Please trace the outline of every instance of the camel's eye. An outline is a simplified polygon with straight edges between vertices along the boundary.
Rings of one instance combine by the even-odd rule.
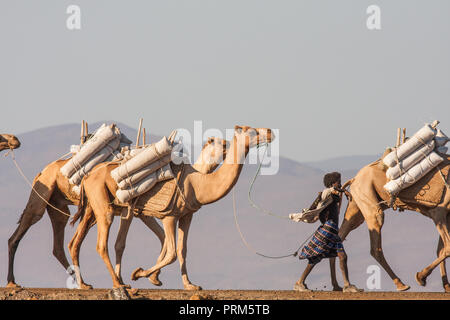
[[[255,130],[251,130],[248,132],[249,136],[253,138],[253,137],[257,136],[257,134]]]

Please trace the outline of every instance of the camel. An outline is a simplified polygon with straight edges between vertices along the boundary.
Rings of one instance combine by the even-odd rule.
[[[404,291],[409,289],[392,270],[384,257],[381,239],[381,231],[384,221],[384,210],[388,209],[390,197],[383,187],[387,180],[381,159],[362,168],[353,179],[347,183],[351,188],[352,197],[346,210],[344,220],[339,231],[339,235],[343,241],[349,233],[366,221],[370,235],[371,254],[390,276],[396,286],[397,291]],[[440,264],[443,284],[445,291],[450,293],[450,289],[445,270],[445,260],[450,254],[450,238],[449,234],[450,222],[450,193],[448,182],[444,181],[445,176],[440,172],[447,172],[447,181],[450,168],[450,157],[446,156],[445,160],[438,167],[434,169],[412,186],[401,191],[395,202],[395,206],[401,210],[409,210],[418,212],[433,220],[440,235],[437,252],[437,258],[428,266],[416,274],[416,280],[423,287],[426,283],[426,279],[437,265]],[[430,202],[418,200],[434,189],[441,190],[438,194],[440,201]],[[332,283],[335,290],[339,289],[334,272],[335,264],[334,258],[330,260]]]
[[[225,140],[215,137],[210,137],[203,147],[201,152],[197,160],[192,166],[198,172],[206,174],[214,171],[225,157],[229,143]],[[81,244],[92,226],[95,225],[95,217],[91,208],[86,208],[83,214],[75,215],[71,223],[73,224],[81,218],[81,220],[73,237],[69,244],[69,249],[72,259],[73,265],[79,269],[79,256]],[[121,284],[125,286],[121,274],[121,262],[126,243],[126,237],[134,215],[132,214],[125,218],[120,219],[120,226],[115,245],[116,261],[115,272]],[[164,231],[152,216],[142,215],[137,216],[147,225],[155,225],[152,229],[157,235],[161,242],[162,247],[164,242]],[[93,287],[85,283],[79,272],[76,275],[78,284],[80,288],[89,289]],[[163,284],[158,278],[160,272],[154,273],[154,284],[158,286]],[[127,209],[123,209],[123,213],[127,211]]]
[[[35,178],[33,182],[33,189],[37,192],[31,191],[27,204],[18,222],[19,225],[8,241],[9,257],[7,283],[7,287],[20,287],[15,281],[14,270],[14,260],[16,251],[20,241],[31,226],[38,222],[43,216],[46,209],[50,218],[53,230],[53,254],[66,270],[70,270],[69,273],[74,276],[74,272],[69,267],[70,265],[66,257],[64,249],[64,238],[65,228],[70,216],[68,206],[73,205],[78,206],[80,202],[80,196],[72,191],[73,186],[69,183],[68,179],[61,174],[60,169],[70,159],[54,161],[45,167]],[[156,220],[148,218],[149,219],[141,219],[158,237],[162,246],[164,233]],[[217,140],[211,141],[207,145],[214,146],[223,147],[222,143]],[[215,148],[203,148],[204,152],[214,153]]]
[[[174,191],[170,196],[169,206],[162,210],[153,203],[148,203],[152,198],[145,195],[156,191],[151,190],[139,197],[135,204],[136,208],[142,208],[144,214],[156,217],[162,221],[165,236],[164,247],[154,266],[146,270],[139,268],[133,271],[131,277],[134,281],[142,277],[147,277],[152,282],[151,276],[164,267],[174,262],[178,255],[182,277],[183,286],[187,290],[201,290],[200,286],[193,284],[188,278],[186,263],[188,233],[193,214],[203,206],[218,201],[230,192],[239,178],[243,165],[250,148],[271,142],[274,137],[270,129],[264,128],[253,128],[246,126],[235,126],[234,137],[230,144],[225,160],[220,168],[212,173],[204,174],[197,171],[188,164],[171,165],[177,179],[157,183],[154,188],[161,190],[170,184],[175,184]],[[119,165],[112,164],[97,170],[83,181],[84,195],[93,211],[97,224],[97,252],[103,260],[111,276],[114,288],[120,288],[125,286],[114,271],[108,252],[108,244],[109,230],[116,212],[121,211],[123,206],[118,203],[114,196],[118,188],[110,173],[114,169]],[[178,237],[179,247],[176,246],[176,230],[178,222]],[[80,210],[85,209],[80,205]]]
[[[9,134],[0,134],[0,151],[2,151],[6,149],[15,149],[19,148],[21,144],[17,137],[13,135]]]

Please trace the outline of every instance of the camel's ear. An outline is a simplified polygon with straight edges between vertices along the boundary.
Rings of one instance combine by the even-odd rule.
[[[236,125],[235,128],[235,132],[240,133],[242,133],[243,129],[243,127],[241,126]]]
[[[171,144],[173,145],[173,144],[175,140],[175,138],[177,134],[177,130],[173,130],[168,139]]]

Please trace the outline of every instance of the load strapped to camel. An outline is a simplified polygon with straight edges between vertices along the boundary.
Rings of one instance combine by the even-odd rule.
[[[73,155],[68,161],[60,170],[63,175],[68,178],[70,183],[74,185],[73,191],[79,194],[80,190],[79,186],[84,176],[86,176],[97,164],[114,159],[120,152],[123,147],[129,147],[132,141],[119,131],[115,124],[108,125],[104,124],[92,134],[85,143],[79,145],[74,145],[70,148]],[[83,134],[82,141],[85,141],[84,136]]]
[[[117,200],[124,204],[148,191],[154,187],[158,182],[175,178],[170,166],[173,156],[172,152],[175,148],[174,143],[174,139],[176,132],[175,130],[168,138],[164,137],[159,141],[155,143],[136,150],[136,152],[132,153],[124,159],[119,167],[111,171],[111,176],[115,181],[119,188],[116,193]]]
[[[389,181],[384,185],[384,189],[393,197],[397,196],[402,190],[413,185],[444,160],[444,157],[448,149],[445,145],[449,139],[442,131],[436,128],[440,121],[436,121],[431,124],[427,124],[418,131],[410,138],[400,145],[399,145],[382,159],[383,163],[387,166],[386,176]]]

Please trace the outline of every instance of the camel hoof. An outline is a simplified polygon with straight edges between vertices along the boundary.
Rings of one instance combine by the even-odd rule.
[[[110,291],[108,295],[110,300],[131,300],[131,299],[127,291],[124,287],[117,287],[119,288],[114,288]]]
[[[444,284],[444,288],[446,293],[450,293],[450,284],[446,284],[445,286]]]
[[[162,286],[163,283],[158,279],[158,275],[154,273],[149,277],[148,276],[148,280],[151,281],[149,282],[156,286]]]
[[[402,286],[397,288],[397,291],[402,292],[402,291],[406,291],[410,289],[410,286],[408,285],[404,285]]]
[[[6,287],[7,288],[20,288],[22,287],[14,282],[9,282]]]
[[[92,290],[93,288],[93,286],[88,284],[82,283],[81,282],[79,289],[88,290]]]
[[[136,269],[132,272],[131,276],[131,280],[135,281],[139,279],[141,276],[138,275],[144,270],[140,267]]]
[[[186,284],[188,285],[184,285],[184,288],[185,290],[194,291],[202,290],[202,287],[200,286],[195,285],[191,284]]]
[[[426,280],[420,277],[420,273],[418,271],[415,276],[415,279],[417,283],[421,286],[426,286]]]
[[[332,291],[337,292],[342,292],[343,290],[343,288],[339,286],[334,286],[332,290]]]

